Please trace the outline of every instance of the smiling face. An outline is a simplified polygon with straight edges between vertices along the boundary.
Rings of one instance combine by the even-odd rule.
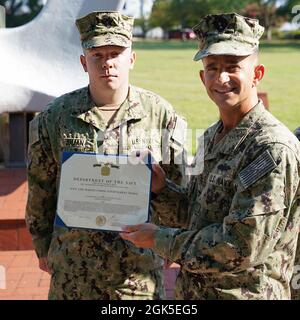
[[[213,55],[203,58],[203,62],[204,70],[200,70],[200,76],[210,98],[222,109],[232,108],[240,106],[253,107],[253,101],[257,100],[257,86],[264,74],[264,66],[257,64],[257,54],[253,54],[247,57],[224,55]]]
[[[128,88],[129,82],[129,70],[133,68],[135,60],[135,53],[130,48],[126,48],[119,46],[103,46],[85,50],[84,54],[80,57],[82,66],[89,76],[90,86],[99,90],[106,90],[117,91],[120,89]]]

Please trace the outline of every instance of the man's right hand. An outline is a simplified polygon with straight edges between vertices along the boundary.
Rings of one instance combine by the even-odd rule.
[[[151,191],[156,194],[157,194],[165,187],[166,183],[166,175],[164,171],[160,166],[158,163],[154,163],[152,162],[152,184]],[[149,156],[151,157],[153,162],[154,159],[150,150],[146,149],[147,150],[136,150],[131,153],[131,159],[132,163],[135,163],[135,158],[140,158],[142,163],[148,163]]]
[[[42,271],[49,272],[47,273],[51,274],[50,270],[49,270],[47,261],[47,257],[43,257],[45,258],[39,258],[39,267]]]
[[[156,194],[157,194],[165,187],[166,183],[166,176],[164,170],[157,164],[152,164],[152,184],[151,191]]]

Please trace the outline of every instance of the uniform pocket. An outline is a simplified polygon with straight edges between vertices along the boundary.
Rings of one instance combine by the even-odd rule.
[[[201,206],[202,214],[202,218],[209,221],[213,223],[219,223],[223,222],[224,217],[228,215],[231,206],[232,198],[232,181],[230,178],[215,174],[211,173],[208,177],[207,183],[205,185],[201,194],[199,194],[197,200]]]

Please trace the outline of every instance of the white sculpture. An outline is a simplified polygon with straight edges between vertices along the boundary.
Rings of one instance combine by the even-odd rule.
[[[87,85],[87,77],[83,71],[78,58],[82,54],[79,35],[75,25],[75,19],[92,11],[103,10],[122,10],[126,0],[48,0],[45,6],[37,17],[29,23],[20,27],[8,29],[0,29],[0,112],[15,112],[22,111],[33,112],[43,110],[46,104],[54,98],[65,93]]]

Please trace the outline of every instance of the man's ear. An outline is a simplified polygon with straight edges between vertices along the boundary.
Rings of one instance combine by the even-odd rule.
[[[254,87],[258,86],[259,82],[261,81],[263,77],[265,72],[265,68],[264,65],[260,64],[259,65],[255,67],[254,73],[253,86]]]
[[[83,68],[86,73],[87,71],[86,57],[83,55],[80,56],[80,61]]]
[[[200,70],[199,72],[199,76],[204,86],[205,86],[205,81],[204,70]]]
[[[130,62],[130,69],[131,71],[134,67],[134,66],[136,59],[136,53],[135,51],[131,51]]]

